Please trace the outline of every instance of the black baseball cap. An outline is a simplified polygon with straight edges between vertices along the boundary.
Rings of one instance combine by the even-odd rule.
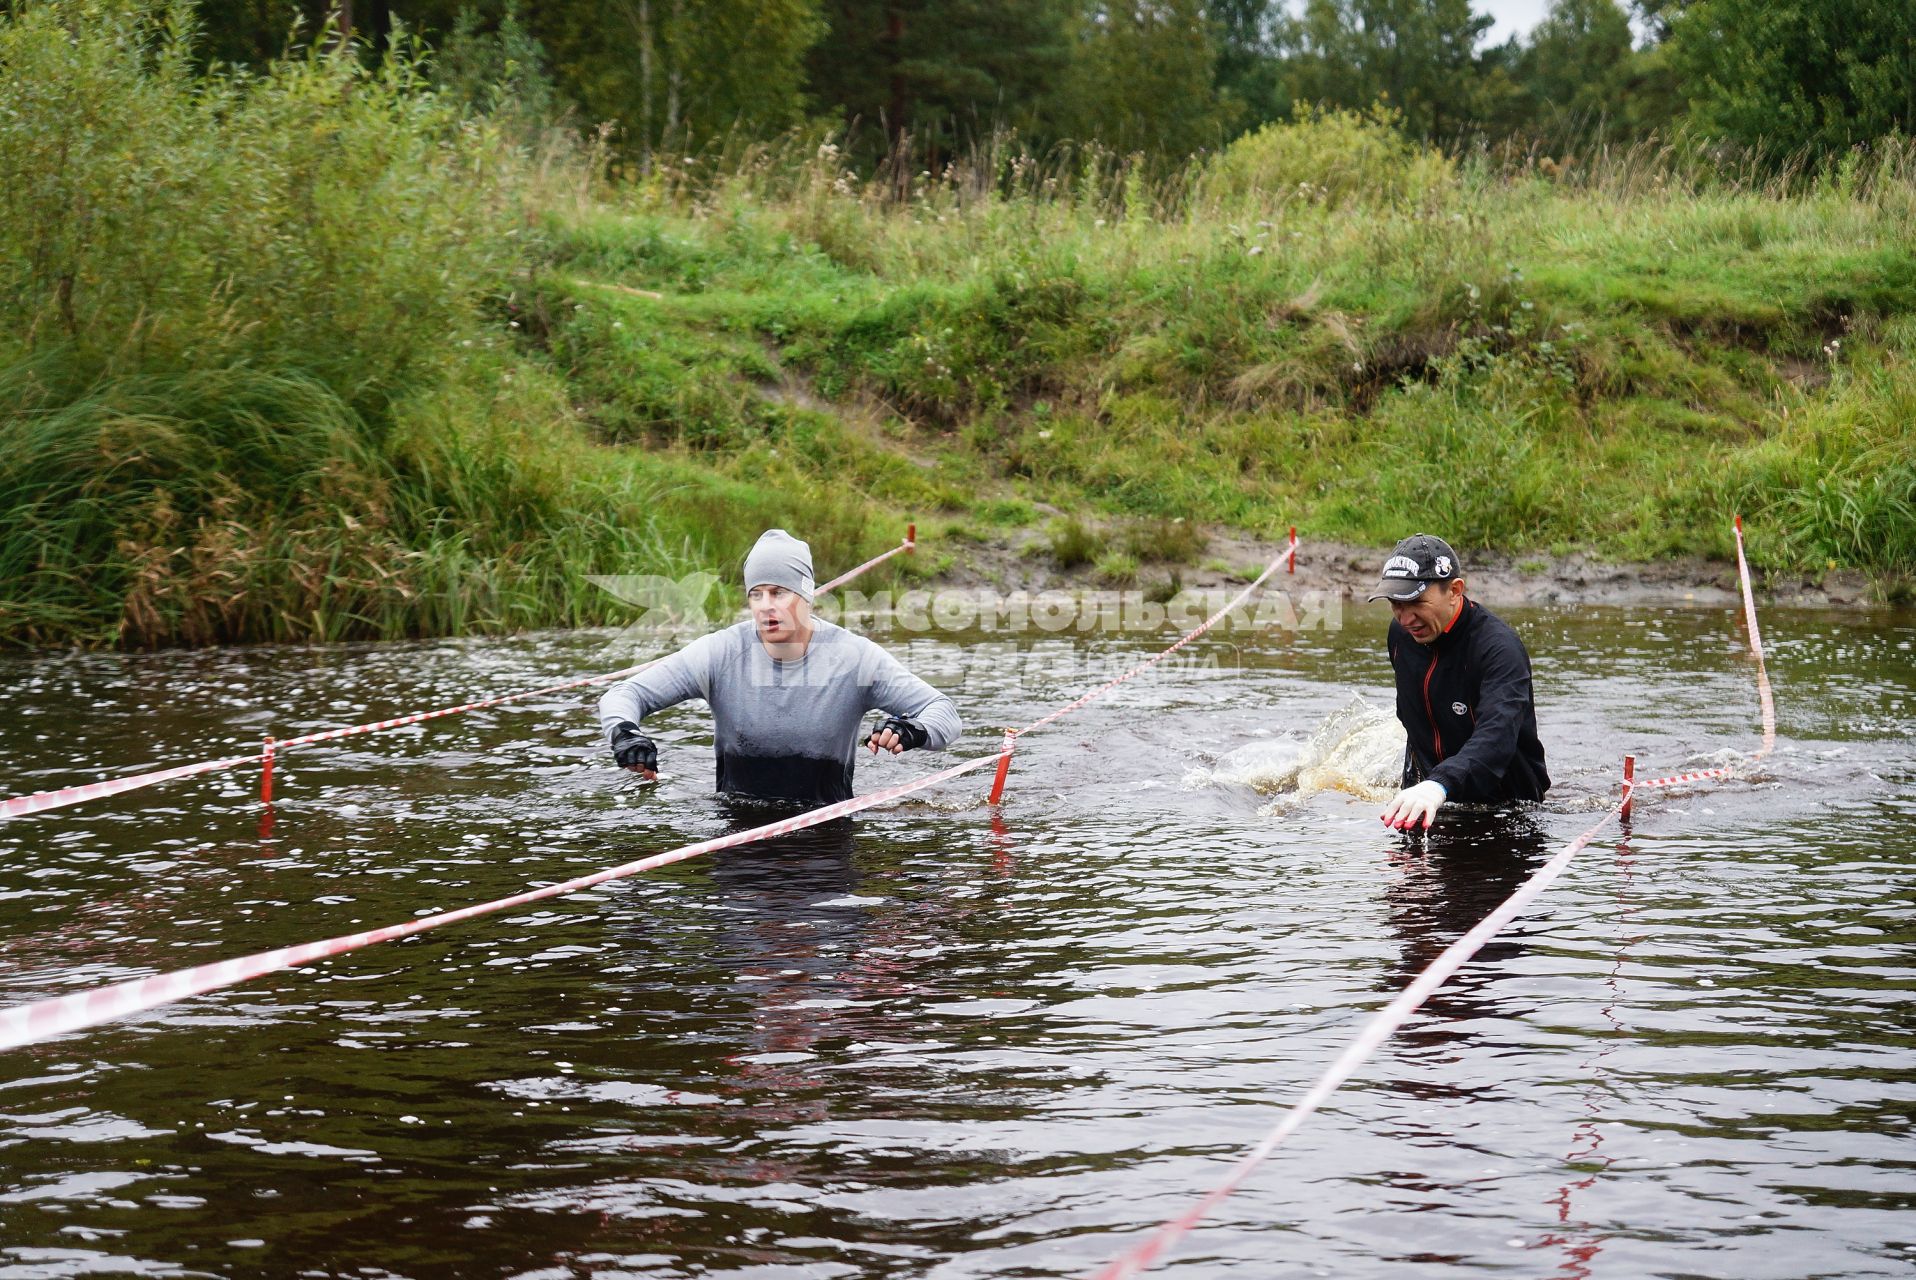
[[[1449,544],[1437,536],[1420,533],[1407,538],[1396,545],[1383,567],[1376,592],[1367,598],[1371,601],[1387,599],[1397,602],[1406,602],[1418,599],[1432,582],[1446,583],[1462,576],[1461,564]]]

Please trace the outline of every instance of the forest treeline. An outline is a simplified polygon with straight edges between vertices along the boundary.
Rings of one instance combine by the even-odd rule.
[[[1516,138],[1560,155],[1599,140],[1627,143],[1680,130],[1761,152],[1773,163],[1818,158],[1891,134],[1916,132],[1916,6],[1904,0],[1559,0],[1527,35],[1490,43],[1491,17],[1463,0],[693,0],[207,0],[198,7],[207,59],[262,67],[293,44],[350,35],[374,58],[404,32],[441,51],[444,74],[493,106],[568,117],[583,128],[605,126],[621,154],[637,159],[820,124],[848,132],[854,156],[935,169],[959,150],[1008,129],[1036,154],[1067,141],[1175,162],[1311,109],[1389,107],[1410,135],[1452,151]]]

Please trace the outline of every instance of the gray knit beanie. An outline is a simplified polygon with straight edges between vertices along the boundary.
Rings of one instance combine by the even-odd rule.
[[[793,537],[781,529],[771,529],[762,534],[744,561],[744,584],[747,590],[760,585],[777,585],[793,591],[808,602],[813,601],[814,583],[811,552],[808,544]]]

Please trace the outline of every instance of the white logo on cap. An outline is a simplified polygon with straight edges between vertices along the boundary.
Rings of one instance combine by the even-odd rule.
[[[1439,555],[1435,561],[1435,573],[1440,577],[1449,577],[1452,572],[1452,562],[1449,557]]]
[[[1452,702],[1451,709],[1454,714],[1461,716],[1468,714],[1468,708],[1463,702]]]
[[[1386,562],[1381,575],[1387,577],[1396,577],[1415,578],[1418,568],[1416,562],[1411,558],[1403,556],[1393,556]]]

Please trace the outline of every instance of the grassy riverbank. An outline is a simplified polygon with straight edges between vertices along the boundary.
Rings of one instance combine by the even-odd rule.
[[[977,198],[959,182],[930,186],[903,210],[833,172],[829,156],[691,188],[659,182],[555,225],[546,350],[598,436],[748,470],[776,465],[907,510],[963,513],[969,528],[1032,520],[1041,507],[1123,522],[1185,519],[1273,532],[1294,521],[1322,536],[1386,545],[1411,524],[1445,529],[1468,546],[1651,559],[1688,553],[1728,554],[1728,515],[1751,515],[1764,561],[1813,571],[1834,564],[1870,570],[1892,589],[1916,555],[1916,184],[1905,157],[1828,182],[1768,185],[1686,173],[1671,156],[1622,157],[1568,183],[1534,172],[1445,167],[1411,193],[1389,181],[1402,167],[1262,198],[1236,196],[1199,174],[1156,196],[1095,190]]]
[[[1380,124],[1337,118],[1277,132],[1153,188],[1108,160],[1041,167],[1011,157],[920,184],[905,202],[842,171],[831,150],[790,146],[605,187],[590,154],[515,137],[438,99],[422,67],[395,61],[376,74],[317,55],[245,82],[196,76],[163,29],[129,11],[46,4],[1,23],[0,206],[0,640],[17,644],[156,644],[437,634],[614,621],[629,611],[588,576],[726,568],[766,524],[804,530],[828,572],[891,544],[912,517],[936,540],[909,572],[931,572],[965,543],[1042,525],[1055,558],[1100,563],[1109,582],[1204,553],[1199,523],[1387,544],[1411,525],[1443,529],[1463,546],[1646,559],[1726,551],[1729,512],[1754,516],[1755,555],[1773,566],[1862,568],[1896,591],[1916,562],[1916,165],[1895,151],[1816,180],[1760,182],[1672,153],[1559,165],[1452,163],[1405,145]]]

